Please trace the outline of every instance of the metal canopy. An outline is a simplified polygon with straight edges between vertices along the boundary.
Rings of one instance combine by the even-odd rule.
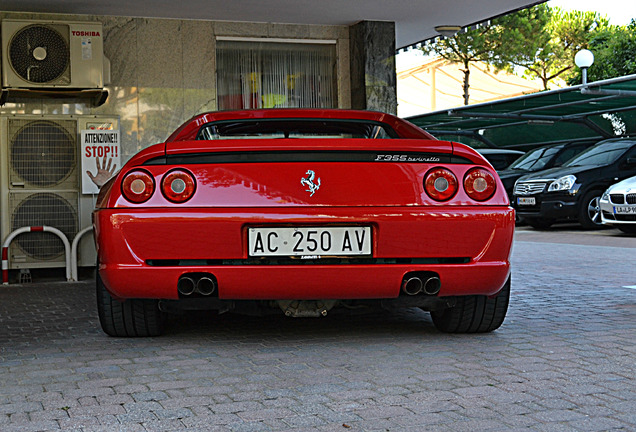
[[[441,139],[450,139],[462,142],[478,147],[490,146],[516,148],[526,150],[540,145],[577,140],[596,140],[619,136],[636,135],[636,74],[571,87],[548,91],[492,102],[472,105],[415,116],[406,119],[419,126]]]

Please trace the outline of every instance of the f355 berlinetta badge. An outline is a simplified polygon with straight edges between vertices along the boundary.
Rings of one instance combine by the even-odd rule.
[[[309,170],[305,174],[308,176],[305,178],[301,178],[301,185],[304,185],[308,187],[307,192],[310,192],[310,196],[313,196],[316,191],[320,188],[321,183],[321,179],[319,177],[314,183],[315,171]]]

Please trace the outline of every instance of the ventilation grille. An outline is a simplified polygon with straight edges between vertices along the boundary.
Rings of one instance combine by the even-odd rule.
[[[27,26],[17,31],[10,41],[8,49],[8,56],[11,67],[22,79],[31,83],[61,83],[60,80],[69,82],[68,72],[70,61],[70,53],[68,41],[61,32],[68,34],[68,28],[64,26],[48,26],[35,24]]]
[[[76,172],[77,160],[77,126],[75,120],[31,120],[9,119],[9,137],[10,185],[23,185],[28,188],[39,188],[76,189],[78,181]]]
[[[516,195],[533,195],[538,194],[543,192],[547,184],[546,182],[517,182],[514,187],[513,193]]]
[[[78,194],[73,192],[55,193],[42,192],[44,193],[9,193],[9,206],[11,210],[11,231],[22,227],[39,226],[51,226],[58,229],[64,233],[71,242],[78,231],[78,217],[77,212]],[[16,247],[29,258],[36,260],[50,260],[64,256],[65,251],[63,242],[55,234],[43,232],[34,232],[18,235],[12,244],[12,255],[16,255]]]

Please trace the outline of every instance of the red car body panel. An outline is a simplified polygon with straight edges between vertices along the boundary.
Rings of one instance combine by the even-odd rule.
[[[119,299],[136,298],[178,299],[177,282],[182,275],[192,272],[209,272],[217,278],[219,299],[365,299],[396,298],[400,293],[401,281],[407,273],[421,271],[438,273],[441,283],[440,297],[474,294],[495,295],[508,279],[515,218],[504,189],[495,174],[497,190],[485,203],[470,199],[462,186],[450,200],[443,202],[434,201],[424,190],[423,179],[432,168],[445,167],[452,171],[461,185],[466,173],[477,165],[495,173],[491,166],[473,150],[460,144],[435,140],[418,128],[391,115],[361,111],[321,110],[258,110],[251,111],[210,113],[197,116],[178,129],[165,143],[152,146],[133,157],[101,192],[94,216],[94,223],[101,279],[112,296]],[[252,227],[284,227],[371,226],[372,254],[369,261],[331,263],[330,259],[277,264],[248,257],[248,229]],[[300,118],[366,119],[390,124],[404,139],[249,139],[208,141],[196,140],[200,126],[213,121],[241,118]],[[173,163],[171,157],[254,153],[305,152],[371,153],[375,156],[417,153],[462,158],[462,163],[448,163],[434,158],[427,162],[338,161],[276,162]],[[196,180],[196,192],[187,202],[179,204],[168,201],[159,189],[163,176],[176,167],[190,172]],[[151,175],[157,188],[146,202],[137,205],[126,200],[121,193],[123,177],[133,169],[141,169]],[[309,168],[323,179],[319,191],[311,195],[300,182]]]

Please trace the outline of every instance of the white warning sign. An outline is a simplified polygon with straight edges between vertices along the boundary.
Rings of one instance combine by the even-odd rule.
[[[81,137],[82,165],[82,194],[94,194],[98,193],[100,188],[110,179],[121,165],[120,135],[119,130],[81,130]]]

